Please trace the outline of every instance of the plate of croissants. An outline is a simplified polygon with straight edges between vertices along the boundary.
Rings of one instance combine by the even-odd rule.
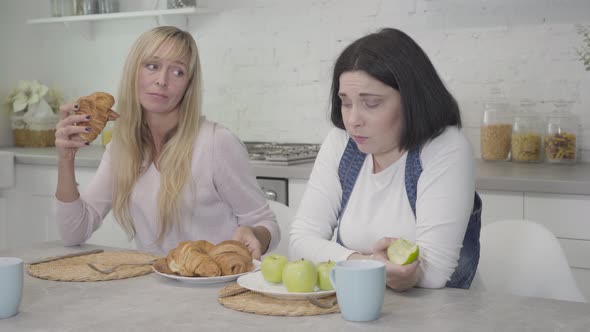
[[[214,283],[222,283],[236,280],[239,277],[248,273],[258,271],[261,265],[261,261],[253,260],[248,248],[240,242],[232,240],[224,241],[216,245],[204,240],[196,241],[183,241],[175,248],[171,250],[165,258],[161,258],[156,261],[152,268],[154,272],[162,276],[178,280],[183,282],[207,284]]]

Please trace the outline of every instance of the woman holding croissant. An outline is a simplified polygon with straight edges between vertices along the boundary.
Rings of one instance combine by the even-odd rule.
[[[78,149],[90,143],[84,134],[92,131],[91,125],[92,115],[74,113],[81,105],[63,105],[60,111],[61,119],[57,126],[55,143],[58,153],[57,218],[64,245],[75,245],[85,242],[99,227],[111,208],[117,221],[131,239],[135,239],[138,249],[164,255],[184,240],[205,240],[215,243],[230,239],[242,242],[256,259],[280,241],[279,227],[252,173],[245,147],[236,136],[227,129],[201,117],[201,70],[196,42],[189,33],[173,27],[158,27],[143,34],[134,44],[128,56],[121,82],[117,111],[120,116],[116,121],[112,142],[107,146],[95,176],[83,194],[79,193],[76,185],[74,161]]]

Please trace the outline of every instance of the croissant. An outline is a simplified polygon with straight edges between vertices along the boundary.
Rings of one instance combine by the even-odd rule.
[[[166,259],[167,258],[159,258],[154,264],[154,268],[159,272],[167,274],[171,274],[175,273],[173,271],[169,269]]]
[[[209,254],[218,264],[221,269],[222,275],[232,275],[251,271],[253,267],[252,257],[247,247],[240,242],[232,240],[227,240],[218,244],[209,250]]]
[[[182,242],[174,249],[169,252],[166,259],[168,267],[171,271],[182,276],[191,277],[207,277],[220,276],[222,272],[217,263],[207,253],[208,250],[214,246],[210,243],[201,239],[200,241],[186,241]]]
[[[87,114],[91,116],[91,119],[83,124],[91,128],[91,131],[87,133],[81,133],[80,136],[86,141],[90,142],[96,139],[96,138],[104,128],[107,122],[115,120],[120,116],[111,109],[114,104],[114,97],[108,93],[100,92],[96,92],[88,96],[82,97],[77,100],[78,108],[75,113],[78,114]]]

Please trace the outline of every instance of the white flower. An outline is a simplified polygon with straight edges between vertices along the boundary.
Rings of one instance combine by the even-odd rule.
[[[16,95],[14,96],[13,105],[13,111],[18,112],[26,109],[29,105],[33,105],[39,103],[40,99],[48,92],[49,88],[35,80],[33,81],[21,81],[19,82]]]

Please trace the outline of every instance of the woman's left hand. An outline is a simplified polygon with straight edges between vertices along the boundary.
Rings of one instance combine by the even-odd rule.
[[[246,226],[241,226],[237,228],[232,237],[232,240],[238,241],[242,243],[247,247],[251,254],[253,259],[260,260],[261,256],[261,243],[255,235],[252,227]]]
[[[393,264],[387,257],[386,253],[387,247],[397,238],[384,237],[376,242],[373,248],[373,259],[381,261],[385,264],[386,272],[386,285],[396,291],[403,291],[412,288],[416,285],[418,278],[418,267],[421,261],[417,260],[410,264],[404,265]]]

